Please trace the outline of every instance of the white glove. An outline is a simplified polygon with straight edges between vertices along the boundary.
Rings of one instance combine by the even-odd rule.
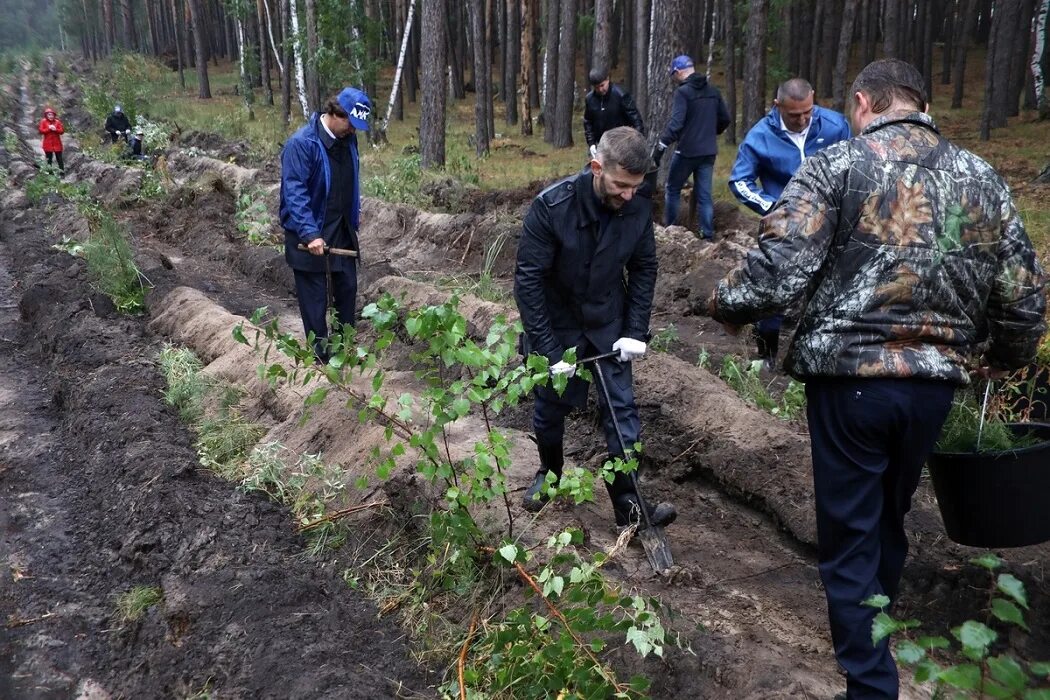
[[[589,147],[589,151],[592,158],[596,158],[597,156],[597,147],[596,145],[592,145]]]
[[[632,338],[624,337],[619,339],[613,344],[612,349],[620,352],[619,359],[620,362],[628,362],[640,358],[645,354],[647,347],[646,343]]]
[[[569,378],[571,378],[575,375],[576,367],[574,364],[570,364],[564,361],[559,361],[551,366],[549,370],[552,376],[565,375]]]

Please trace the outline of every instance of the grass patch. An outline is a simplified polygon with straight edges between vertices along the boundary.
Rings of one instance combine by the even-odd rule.
[[[209,383],[206,377],[201,372],[204,364],[188,349],[167,345],[159,355],[160,368],[168,386],[164,395],[165,402],[179,411],[180,419],[187,423],[196,424],[203,415],[203,402],[207,392]]]
[[[123,622],[133,622],[141,619],[150,608],[162,602],[163,598],[162,590],[158,587],[150,586],[136,586],[129,591],[120,595],[117,601],[117,611],[119,619]]]
[[[124,227],[107,212],[102,211],[93,223],[89,217],[90,236],[83,248],[82,254],[95,286],[112,300],[119,312],[135,315],[144,311],[145,288],[142,281],[143,277],[134,261],[130,238]]]
[[[804,384],[793,379],[790,380],[782,396],[779,400],[770,393],[770,385],[761,378],[763,360],[748,361],[731,355],[725,355],[719,376],[744,399],[775,416],[787,420],[799,419],[804,413],[806,404]]]

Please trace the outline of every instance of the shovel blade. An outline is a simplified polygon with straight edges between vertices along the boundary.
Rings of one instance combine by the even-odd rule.
[[[656,573],[660,575],[668,575],[674,563],[669,543],[663,528],[655,525],[651,526],[636,533],[642,544],[649,562]]]

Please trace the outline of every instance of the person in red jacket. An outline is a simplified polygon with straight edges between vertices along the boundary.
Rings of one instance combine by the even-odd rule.
[[[49,106],[44,109],[44,117],[39,124],[39,131],[42,135],[42,145],[49,167],[52,163],[53,159],[57,161],[60,173],[64,175],[63,148],[61,136],[64,132],[64,128],[55,111]]]

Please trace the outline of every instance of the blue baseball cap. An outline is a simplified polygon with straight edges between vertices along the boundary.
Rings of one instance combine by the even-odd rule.
[[[670,74],[672,75],[676,72],[694,66],[694,63],[690,56],[683,54],[676,57],[672,60],[670,68]]]
[[[368,117],[371,111],[371,103],[366,93],[354,87],[345,87],[337,97],[337,102],[348,115],[350,123],[356,130],[369,131]]]

